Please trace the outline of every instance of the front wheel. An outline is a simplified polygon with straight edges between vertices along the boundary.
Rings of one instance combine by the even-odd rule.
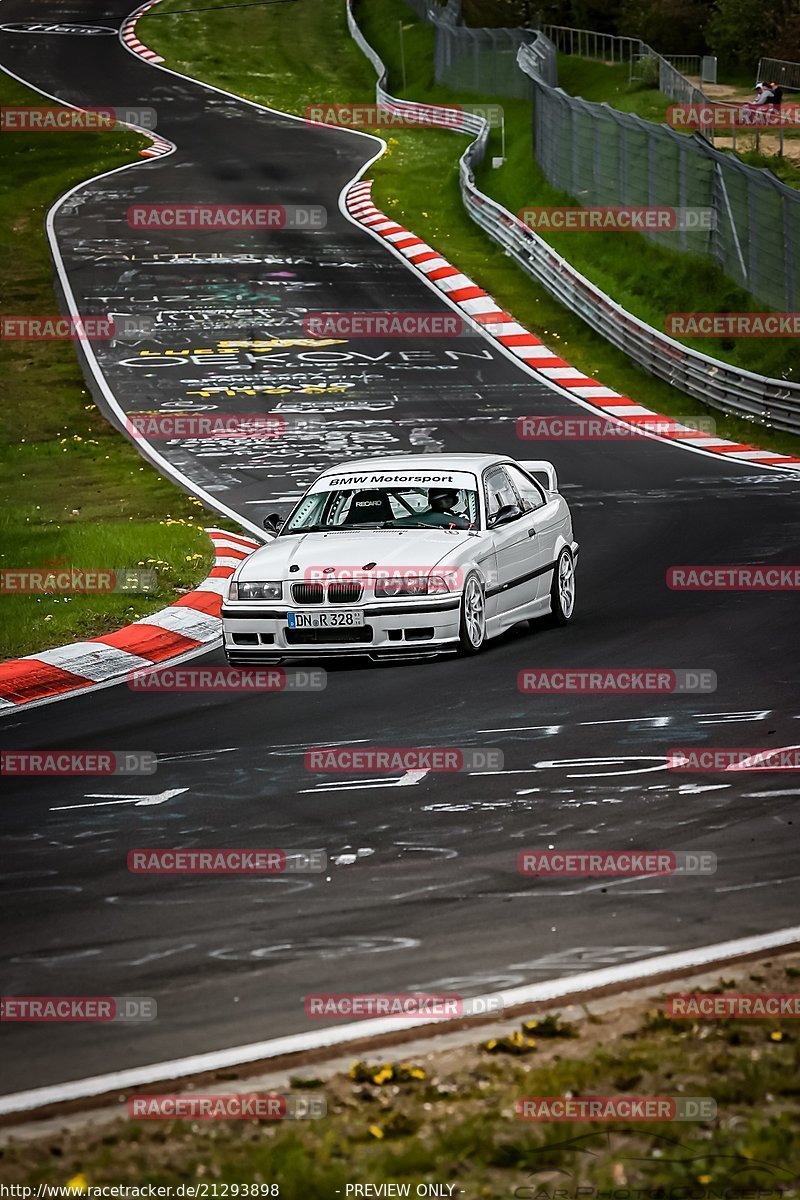
[[[571,552],[565,547],[560,553],[554,570],[551,588],[551,621],[558,625],[563,625],[569,622],[573,615],[575,603],[576,588],[575,579],[575,567]]]
[[[486,607],[484,590],[477,574],[472,573],[466,580],[461,599],[459,631],[459,651],[463,656],[476,654],[482,649],[486,636]]]

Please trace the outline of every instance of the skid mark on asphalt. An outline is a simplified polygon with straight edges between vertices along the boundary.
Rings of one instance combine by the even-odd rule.
[[[287,941],[253,949],[238,950],[227,948],[209,951],[209,957],[226,961],[293,961],[303,958],[337,959],[343,956],[386,953],[411,950],[419,947],[420,943],[416,938],[393,937],[374,937],[343,936],[339,938],[314,938],[303,941]]]
[[[447,883],[442,883],[423,886],[404,892],[396,893],[390,896],[390,900],[400,900],[444,890],[454,890],[463,895],[465,887],[482,882],[485,876],[465,879],[460,877]],[[473,892],[470,898],[474,898]]]

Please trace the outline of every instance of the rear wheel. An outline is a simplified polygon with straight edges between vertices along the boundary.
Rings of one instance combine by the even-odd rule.
[[[466,579],[461,599],[459,633],[459,652],[464,655],[476,654],[482,649],[486,636],[486,610],[484,589],[477,574],[473,573]]]

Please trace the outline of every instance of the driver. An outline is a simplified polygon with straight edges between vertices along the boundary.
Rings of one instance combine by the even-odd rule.
[[[470,528],[470,522],[463,514],[454,512],[454,510],[459,501],[459,490],[434,488],[428,490],[428,510],[423,510],[420,514],[428,524],[439,526],[448,526],[452,525],[458,528]]]

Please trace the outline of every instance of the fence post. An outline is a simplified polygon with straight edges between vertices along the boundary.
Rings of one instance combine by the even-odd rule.
[[[787,311],[794,311],[794,247],[790,211],[790,207],[785,196],[782,196],[784,240],[785,286],[786,307]]]
[[[682,143],[678,143],[679,183],[679,203],[681,208],[685,210],[687,206],[687,182],[686,159],[686,148]],[[686,250],[688,246],[688,235],[685,222],[681,232],[681,249]]]

